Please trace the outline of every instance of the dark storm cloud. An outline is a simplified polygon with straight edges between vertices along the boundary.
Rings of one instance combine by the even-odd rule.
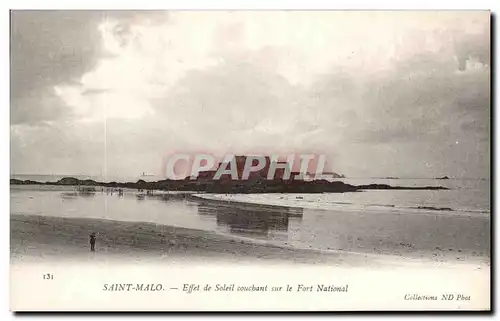
[[[356,87],[351,85],[355,80],[346,80],[347,86],[342,86],[335,82],[329,86],[325,87],[324,91],[336,93],[342,88],[340,95],[344,97],[345,102],[351,101],[353,110],[363,110],[358,115],[357,121],[346,120],[353,124],[346,133],[352,141],[377,142],[403,141],[422,140],[431,141],[437,138],[445,139],[451,135],[453,140],[462,122],[468,122],[472,119],[482,123],[488,122],[490,111],[490,73],[489,69],[481,65],[476,69],[460,71],[459,67],[452,57],[442,62],[437,56],[427,54],[407,60],[396,65],[393,71],[382,77],[377,77]],[[467,131],[473,128],[465,126],[462,130]],[[323,101],[328,105],[334,105],[329,101]],[[482,132],[483,127],[475,127]],[[320,94],[319,98],[329,96]],[[360,103],[358,95],[363,96]],[[336,100],[341,99],[337,96]]]
[[[96,25],[101,14],[97,12],[87,11],[78,12],[72,11],[11,11],[11,119],[13,124],[46,120],[52,120],[66,116],[70,113],[64,104],[56,97],[52,87],[64,82],[75,81],[86,71],[90,69],[96,64],[100,49],[100,37]]]
[[[407,173],[418,176],[455,175],[463,172],[470,176],[484,176],[488,169],[489,117],[490,112],[489,27],[468,29],[469,16],[458,14],[465,25],[444,22],[438,27],[423,27],[408,28],[399,33],[391,29],[363,27],[371,31],[358,38],[333,33],[341,44],[329,47],[328,24],[311,26],[311,40],[284,41],[293,32],[270,19],[268,23],[272,32],[251,34],[261,18],[238,21],[236,29],[221,22],[223,36],[204,31],[214,26],[200,18],[201,30],[190,22],[199,19],[182,15],[157,28],[154,23],[168,19],[164,12],[123,12],[14,12],[12,18],[12,95],[11,112],[14,131],[12,143],[16,165],[26,172],[34,161],[42,172],[62,168],[69,172],[102,170],[105,153],[109,171],[133,173],[156,166],[164,151],[180,150],[218,152],[300,152],[309,151],[339,155],[339,172],[377,175]],[[97,115],[105,101],[113,108],[112,118],[104,122],[84,118]],[[107,19],[111,22],[106,30],[111,53],[104,51],[98,25]],[[66,106],[54,92],[54,86],[73,84],[62,96],[71,106]],[[134,113],[138,108],[153,109],[153,114]],[[101,86],[100,79],[115,81],[114,86]],[[155,27],[151,28],[142,23],[145,18]],[[81,76],[92,75],[81,85]],[[135,117],[122,118],[128,112]],[[219,29],[219,17],[214,24]]]
[[[289,127],[292,123],[295,109],[293,108],[300,91],[295,88],[283,77],[275,73],[268,72],[249,62],[241,62],[230,59],[202,71],[190,71],[172,88],[166,93],[164,98],[151,101],[159,113],[167,118],[170,123],[180,124],[186,129],[182,133],[191,138],[193,144],[200,142],[213,143],[219,141],[225,141],[224,136],[241,135],[243,140],[244,132],[252,133],[256,138],[260,135],[271,137],[273,128]],[[247,140],[247,144],[256,140]],[[235,148],[239,146],[226,146]],[[262,130],[258,129],[261,124]]]
[[[82,75],[95,67],[101,57],[109,55],[102,47],[101,36],[97,26],[106,19],[113,19],[119,22],[115,25],[116,33],[121,35],[122,42],[127,42],[131,22],[144,17],[154,22],[163,17],[167,14],[163,12],[139,11],[47,11],[12,10],[11,15],[10,62],[11,100],[11,123],[15,124],[48,121],[70,117],[73,112],[55,95],[53,87],[57,85],[71,83],[78,83]]]

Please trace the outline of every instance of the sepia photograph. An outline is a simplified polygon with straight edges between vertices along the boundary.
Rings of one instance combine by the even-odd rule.
[[[17,10],[10,10],[10,311],[489,311],[491,307],[491,49],[492,12],[486,10],[434,11],[248,10]]]

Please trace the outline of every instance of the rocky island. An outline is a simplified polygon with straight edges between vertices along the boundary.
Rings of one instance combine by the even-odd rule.
[[[310,181],[287,179],[278,179],[268,180],[259,178],[250,180],[225,180],[199,179],[191,180],[189,177],[183,180],[170,180],[170,179],[147,182],[143,180],[139,180],[135,182],[101,182],[87,179],[83,180],[72,177],[66,177],[54,182],[40,182],[29,180],[10,179],[10,185],[44,185],[87,186],[98,186],[110,188],[125,188],[143,190],[186,191],[213,193],[239,193],[243,194],[248,193],[335,193],[354,192],[366,190],[446,190],[447,188],[439,186],[424,186],[420,187],[394,186],[383,184],[355,185],[348,184],[341,181],[314,180]]]

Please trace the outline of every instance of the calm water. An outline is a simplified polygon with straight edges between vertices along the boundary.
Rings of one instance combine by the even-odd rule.
[[[171,197],[167,198],[153,197],[137,198],[133,192],[120,196],[98,192],[94,195],[82,196],[70,192],[22,190],[11,186],[11,214],[21,214],[97,218],[127,221],[142,221],[188,228],[207,230],[233,237],[250,239],[254,241],[304,248],[403,255],[432,256],[431,252],[441,251],[464,258],[474,256],[489,257],[490,241],[489,195],[484,196],[485,188],[489,189],[489,181],[477,181],[468,183],[450,191],[375,191],[339,194],[269,195],[221,195],[222,198],[240,198],[247,201],[294,205],[292,208],[263,209],[259,206],[240,202],[224,203],[207,200],[194,201]],[[463,209],[457,211],[411,209],[412,204],[429,204]],[[387,207],[369,205],[374,203],[398,205],[403,207]],[[439,181],[451,185],[458,182]],[[299,207],[303,202],[310,206]],[[467,204],[466,199],[475,200]],[[370,204],[363,208],[362,203]]]
[[[379,210],[386,211],[391,209],[409,211],[415,210],[422,211],[449,211],[471,213],[481,213],[488,214],[491,210],[491,203],[490,180],[480,179],[451,179],[447,180],[427,179],[340,179],[345,183],[355,185],[378,184],[387,184],[393,186],[441,186],[449,188],[449,190],[421,190],[407,191],[369,190],[358,193],[304,194],[268,194],[218,195],[214,198],[230,199],[236,201],[281,205],[308,208],[356,210],[375,211]],[[142,179],[149,181],[158,180],[163,178],[153,176],[139,177],[110,177],[106,180],[98,176],[76,176],[80,179],[91,179],[99,181],[135,181]],[[24,180],[28,179],[42,182],[49,181],[56,181],[66,176],[60,175],[11,175],[11,178]]]
[[[419,213],[418,214],[439,212],[443,215],[490,215],[490,180],[430,180],[425,179],[413,180],[396,179],[392,180],[345,179],[344,182],[355,185],[364,185],[372,183],[383,184],[394,186],[441,186],[449,188],[449,190],[366,190],[361,192],[351,193],[298,194],[240,194],[206,195],[205,198],[257,203],[257,204],[270,204],[314,209],[373,212]]]

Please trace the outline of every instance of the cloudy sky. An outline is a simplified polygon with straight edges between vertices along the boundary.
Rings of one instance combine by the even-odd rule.
[[[354,177],[392,176],[407,177],[432,177],[445,175],[457,177],[490,177],[490,12],[385,12],[285,11],[263,12],[57,11],[13,11],[11,17],[11,174],[76,174],[122,176],[136,176],[143,172],[160,174],[164,157],[174,152],[247,153],[306,153],[327,154],[334,171]]]

